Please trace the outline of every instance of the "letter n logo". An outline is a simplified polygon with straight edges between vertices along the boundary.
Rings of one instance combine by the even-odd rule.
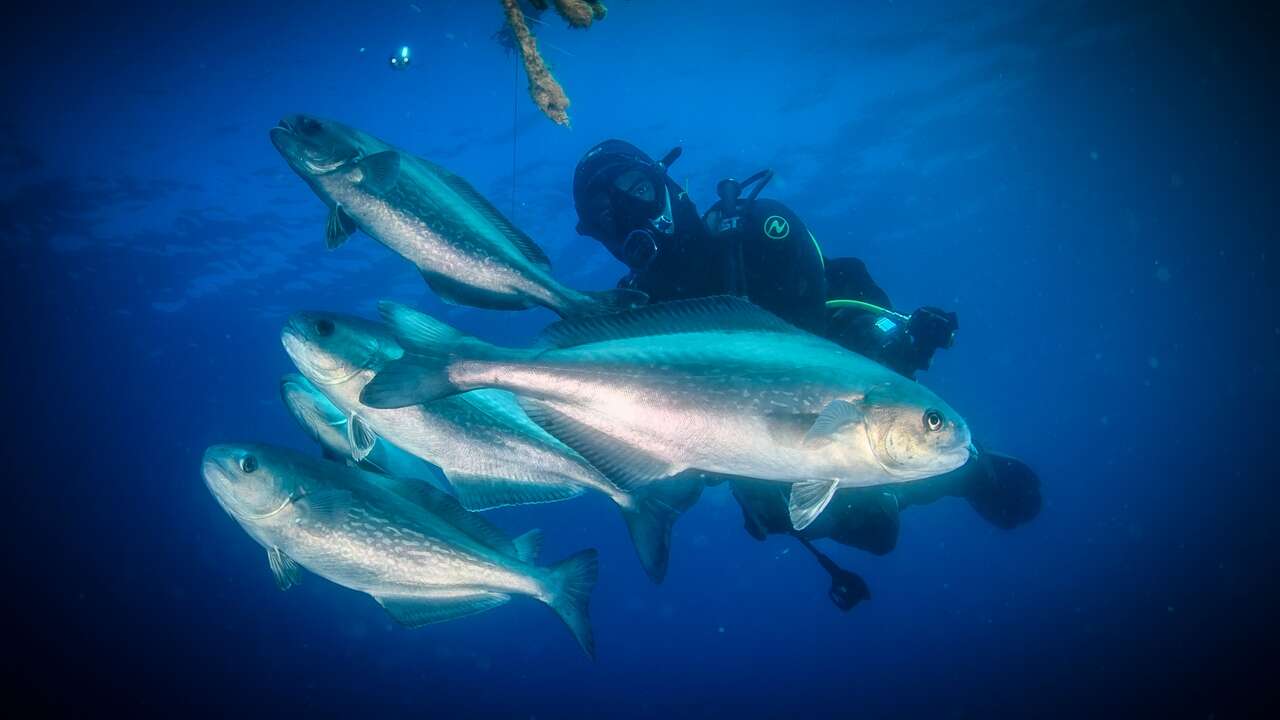
[[[774,214],[766,219],[763,228],[766,235],[769,239],[779,240],[784,239],[790,234],[790,229],[788,221],[784,218]]]

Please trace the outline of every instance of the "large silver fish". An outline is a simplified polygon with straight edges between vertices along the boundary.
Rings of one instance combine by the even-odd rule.
[[[374,474],[280,448],[247,444],[213,446],[205,452],[202,469],[204,480],[219,504],[267,551],[269,564],[282,590],[298,583],[303,568],[338,584],[373,596],[397,622],[413,627],[460,618],[502,605],[514,595],[526,595],[549,605],[567,625],[589,656],[594,652],[587,605],[597,577],[596,550],[585,550],[552,567],[532,564],[542,537],[536,530],[511,540],[482,518],[464,510],[453,499],[421,482]]]
[[[541,305],[563,316],[598,314],[644,303],[645,294],[630,290],[613,290],[591,293],[571,289],[554,280],[547,255],[464,179],[439,166],[406,153],[359,130],[335,122],[291,114],[270,131],[270,139],[290,166],[330,208],[325,240],[330,248],[339,246],[358,228],[416,265],[432,289],[446,302],[492,309],[520,309]]]
[[[388,442],[379,442],[360,460],[354,460],[359,453],[352,447],[348,416],[301,374],[294,373],[283,376],[280,387],[282,399],[290,413],[308,435],[320,445],[323,457],[340,463],[353,464],[359,468],[397,477],[419,479],[430,482],[438,488],[447,491],[448,486],[440,470],[433,465]]]
[[[792,484],[789,511],[794,528],[803,529],[822,512],[838,488],[904,482],[944,473],[962,465],[970,455],[970,433],[963,419],[928,389],[833,343],[797,329],[746,301],[729,296],[659,304],[610,316],[556,323],[544,334],[545,347],[523,350],[499,348],[463,334],[424,314],[388,301],[379,305],[384,317],[410,353],[378,374],[363,390],[361,400],[371,407],[391,407],[425,401],[476,388],[501,388],[515,393],[531,418],[577,451],[624,490],[644,487],[690,469]]]
[[[381,369],[404,353],[386,326],[359,318],[332,313],[304,312],[292,315],[282,332],[282,342],[295,365],[345,416],[353,460],[360,461],[386,441],[440,467],[463,506],[473,511],[508,505],[564,500],[590,489],[608,496],[621,511],[642,564],[655,583],[663,579],[667,566],[672,525],[683,510],[696,501],[703,483],[692,478],[633,493],[621,491],[581,456],[532,421],[507,391],[480,390],[426,404],[390,409],[367,408],[358,399],[365,386]]]

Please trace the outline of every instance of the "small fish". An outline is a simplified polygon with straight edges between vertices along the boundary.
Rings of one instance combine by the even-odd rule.
[[[421,482],[374,474],[283,449],[258,444],[212,446],[203,454],[202,475],[215,500],[267,551],[269,565],[281,590],[299,583],[304,569],[340,585],[373,596],[397,622],[412,628],[476,614],[506,603],[513,595],[526,595],[547,604],[563,620],[589,657],[595,653],[587,606],[597,578],[596,550],[585,550],[550,568],[533,564],[542,536],[536,529],[511,541],[486,520],[464,510],[450,497]]]
[[[791,484],[788,510],[794,529],[803,530],[823,511],[838,488],[905,482],[945,473],[965,463],[970,455],[970,433],[963,419],[928,389],[836,344],[800,330],[743,299],[727,296],[665,303],[603,317],[559,322],[546,330],[541,346],[524,350],[500,348],[462,334],[435,319],[396,303],[382,302],[379,310],[407,352],[399,361],[387,365],[362,391],[361,402],[381,409],[428,401],[477,388],[499,388],[514,393],[530,417],[588,460],[619,487],[628,491],[653,486],[692,470]]]
[[[362,462],[378,448],[389,443],[441,468],[461,504],[470,510],[565,500],[589,490],[606,495],[620,509],[642,565],[653,581],[661,582],[667,569],[672,528],[680,514],[697,500],[704,484],[700,478],[688,478],[629,493],[618,488],[584,458],[531,420],[509,392],[482,389],[427,404],[391,409],[370,408],[359,402],[362,389],[384,367],[404,354],[388,328],[375,322],[340,314],[309,311],[293,314],[282,331],[282,344],[298,369],[345,415],[352,461]]]
[[[323,457],[332,461],[349,464],[367,470],[397,477],[418,479],[430,482],[438,488],[447,491],[447,483],[435,466],[387,442],[380,442],[360,461],[355,460],[356,451],[352,448],[348,417],[308,380],[299,373],[285,375],[281,381],[281,396],[289,412],[304,430],[320,445]]]
[[[437,165],[398,150],[383,141],[348,126],[303,115],[291,115],[269,131],[273,144],[292,168],[330,208],[325,240],[330,249],[339,246],[358,228],[413,263],[436,294],[449,303],[509,311],[542,305],[564,317],[607,313],[645,303],[644,293],[622,289],[585,293],[564,286],[552,277],[549,259],[536,243],[513,225],[466,180]]]

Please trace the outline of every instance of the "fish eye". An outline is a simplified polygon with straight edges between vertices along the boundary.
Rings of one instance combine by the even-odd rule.
[[[253,473],[259,466],[257,459],[251,455],[247,455],[239,460],[239,464],[240,468],[244,473],[249,474]]]
[[[930,409],[925,412],[923,416],[924,425],[927,430],[933,432],[939,431],[943,425],[943,416],[936,410]]]
[[[320,319],[315,324],[315,330],[320,337],[327,337],[333,334],[335,327],[334,323],[330,320],[326,319]]]

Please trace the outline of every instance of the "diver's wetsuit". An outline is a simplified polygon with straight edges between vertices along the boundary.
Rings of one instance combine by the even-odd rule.
[[[574,203],[579,216],[578,233],[594,237],[632,270],[618,285],[646,292],[653,303],[731,293],[743,297],[797,326],[826,337],[909,377],[927,367],[936,348],[949,346],[956,324],[955,315],[925,307],[908,316],[894,314],[887,294],[875,284],[862,261],[852,258],[826,259],[803,221],[781,202],[755,197],[770,177],[766,170],[739,184],[726,180],[716,189],[721,198],[702,218],[685,192],[668,175],[666,169],[680,155],[677,147],[658,163],[630,143],[607,139],[586,153],[574,173]],[[1040,508],[1038,479],[1023,463],[991,453],[983,453],[983,459],[942,476],[898,485],[839,489],[828,506],[804,531],[793,530],[788,509],[789,485],[729,477],[748,532],[762,541],[769,534],[794,534],[832,575],[831,599],[845,611],[867,596],[865,584],[818,552],[808,541],[822,537],[882,555],[896,546],[901,508],[950,496],[965,496],[981,515],[1000,527],[1012,527],[1033,518]],[[760,185],[743,200],[738,191],[762,178]],[[850,303],[828,308],[828,300],[856,300],[871,306]]]
[[[693,203],[681,192],[672,197],[675,233],[665,238],[649,266],[626,275],[618,285],[645,291],[653,303],[728,293],[739,294],[798,326],[823,335],[908,377],[927,366],[936,346],[920,345],[903,326],[887,332],[881,316],[860,308],[827,308],[826,299],[859,300],[891,311],[893,306],[886,292],[875,283],[862,261],[854,258],[824,259],[813,236],[799,217],[781,202],[762,198],[741,206],[726,220],[719,201],[699,220]],[[1038,488],[1029,472],[1020,474],[1012,487],[999,483],[981,462],[972,462],[949,474],[910,483],[876,488],[842,488],[815,522],[798,535],[806,539],[828,538],[878,554],[888,553],[896,545],[899,511],[910,505],[925,504],[946,496],[966,496],[982,516],[1000,527],[1013,527],[1034,517],[1039,508]],[[788,488],[780,484],[734,479],[733,492],[742,507],[748,532],[759,538],[775,533],[793,533],[788,512]],[[1018,461],[993,454],[991,459],[1010,466]]]
[[[691,201],[682,193],[673,200],[675,234],[665,239],[649,267],[631,272],[618,285],[647,292],[651,303],[728,294],[742,295],[793,324],[820,335],[826,329],[826,283],[822,257],[806,226],[788,207],[774,200],[759,199],[741,208],[726,222],[718,201],[701,220]]]

